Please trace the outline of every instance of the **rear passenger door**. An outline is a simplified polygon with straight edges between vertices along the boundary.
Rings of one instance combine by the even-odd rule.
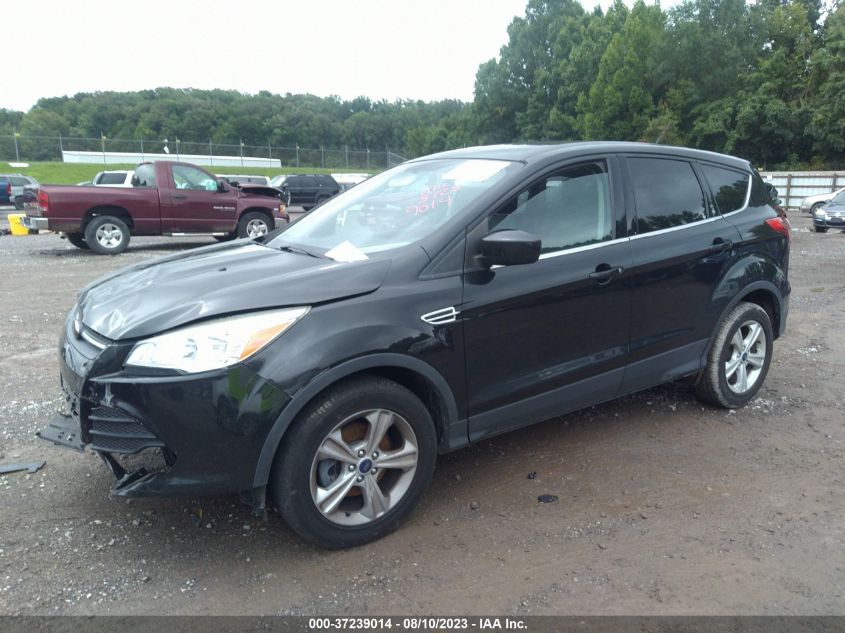
[[[723,303],[713,295],[733,257],[735,244],[740,238],[737,229],[723,218],[705,193],[706,185],[700,169],[693,161],[671,156],[629,155],[625,159],[628,182],[626,189],[628,208],[634,210],[631,228],[633,292],[629,361],[622,387],[622,393],[633,392],[696,371]]]

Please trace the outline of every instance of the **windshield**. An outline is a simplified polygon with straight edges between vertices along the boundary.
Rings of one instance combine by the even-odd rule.
[[[271,247],[297,246],[320,251],[328,257],[342,261],[365,259],[370,254],[414,243],[430,234],[449,219],[458,214],[480,195],[501,179],[509,166],[515,164],[508,161],[479,159],[441,159],[404,164],[371,178],[326,203],[291,226],[267,245]]]
[[[845,191],[842,191],[832,198],[831,202],[835,203],[836,204],[845,204]]]

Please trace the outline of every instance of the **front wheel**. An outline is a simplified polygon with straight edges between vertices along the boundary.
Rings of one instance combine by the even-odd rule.
[[[124,251],[128,245],[130,238],[130,232],[125,222],[117,217],[105,215],[94,217],[85,228],[85,242],[91,250],[99,254],[118,254]]]
[[[384,378],[367,377],[348,380],[330,389],[304,409],[283,439],[275,460],[271,483],[272,495],[278,510],[289,525],[303,538],[330,549],[357,546],[377,539],[393,531],[412,511],[430,482],[436,461],[437,442],[434,424],[428,410],[416,396],[400,385]]]
[[[730,409],[742,407],[755,397],[766,377],[771,361],[773,346],[773,332],[770,317],[759,305],[742,301],[723,320],[708,353],[707,363],[696,385],[696,393],[704,401]]]
[[[273,228],[269,217],[263,213],[254,211],[243,214],[239,220],[237,228],[237,236],[240,238],[255,238],[268,234]]]

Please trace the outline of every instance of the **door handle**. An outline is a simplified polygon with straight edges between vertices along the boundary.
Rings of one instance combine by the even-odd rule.
[[[589,273],[588,277],[602,284],[609,283],[614,277],[620,274],[624,271],[624,268],[620,266],[612,267],[607,264],[601,264],[596,267],[595,272]]]
[[[187,196],[185,195],[173,195],[172,198],[174,200],[183,200],[187,198]]]
[[[716,238],[711,245],[708,250],[709,253],[714,254],[724,253],[729,251],[733,248],[733,243],[729,240],[725,240],[721,238]]]

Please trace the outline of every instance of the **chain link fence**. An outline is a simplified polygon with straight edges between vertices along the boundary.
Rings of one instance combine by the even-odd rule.
[[[0,160],[20,162],[49,161],[62,161],[64,151],[94,152],[101,154],[103,165],[116,162],[108,154],[116,152],[141,155],[166,153],[178,159],[182,155],[207,156],[213,161],[214,157],[238,158],[243,157],[267,158],[281,161],[282,167],[366,170],[383,170],[404,162],[406,158],[386,148],[376,148],[324,147],[276,146],[271,143],[257,145],[186,141],[178,139],[130,139],[108,138],[31,136],[17,134],[13,135],[0,135]]]

